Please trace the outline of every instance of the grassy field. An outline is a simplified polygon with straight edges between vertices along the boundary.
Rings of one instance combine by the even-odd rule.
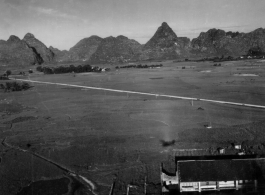
[[[127,183],[138,186],[138,190],[142,191],[145,180],[148,185],[148,189],[152,194],[159,193],[159,167],[161,162],[172,160],[173,155],[180,154],[183,149],[202,149],[201,154],[214,153],[218,147],[230,147],[231,143],[238,142],[244,142],[252,150],[261,154],[265,153],[263,149],[265,142],[265,133],[263,129],[265,125],[265,109],[228,105],[199,101],[194,101],[134,94],[120,93],[55,85],[31,83],[34,87],[26,91],[5,93],[0,90],[0,137],[8,144],[40,155],[64,166],[81,174],[95,183],[99,194],[107,194],[114,179],[116,180],[115,194],[121,194],[126,192]],[[12,76],[16,78],[61,83],[160,94],[228,101],[265,106],[265,63],[257,61],[247,61],[225,62],[220,66],[216,67],[213,62],[179,62],[165,61],[156,64],[163,64],[163,68],[147,69],[113,69],[109,72],[51,75],[44,75],[38,72],[25,76]],[[1,179],[7,181],[0,184],[3,194],[15,194],[30,183],[37,180],[62,178],[62,171],[51,165],[47,165],[45,173],[32,171],[35,176],[23,173],[31,167],[43,167],[45,162],[35,163],[35,158],[30,155],[8,149],[2,145],[0,152],[1,161],[0,174]],[[161,145],[161,140],[167,141],[176,140],[176,144],[166,148]],[[69,193],[75,191],[81,194],[82,190],[69,184]],[[11,156],[14,152],[21,156],[23,160]],[[187,155],[194,155],[194,152],[183,152]],[[16,175],[10,174],[15,167]],[[205,125],[211,125],[212,129],[207,129]],[[258,76],[248,76],[253,73]],[[10,163],[11,158],[15,163]]]

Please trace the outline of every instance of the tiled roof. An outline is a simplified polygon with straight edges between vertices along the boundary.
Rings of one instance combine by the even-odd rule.
[[[210,155],[206,156],[208,155],[198,156],[176,156],[175,159],[176,164],[179,161],[197,160],[223,160],[240,159],[252,159],[257,158],[257,155],[253,154],[255,155],[241,155],[243,156],[237,155]]]
[[[239,159],[237,160],[205,160],[183,161],[178,161],[177,163],[180,182],[185,182],[208,181],[221,181],[242,180],[247,180],[258,179],[258,177],[263,175],[262,170],[265,164],[265,159]]]

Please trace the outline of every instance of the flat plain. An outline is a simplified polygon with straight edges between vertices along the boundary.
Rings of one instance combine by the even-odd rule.
[[[136,194],[142,194],[146,182],[148,194],[160,194],[160,162],[168,163],[168,169],[174,169],[170,162],[174,160],[174,155],[216,154],[218,147],[231,148],[231,144],[236,142],[243,143],[250,153],[254,152],[261,155],[265,155],[265,109],[208,102],[197,100],[188,100],[164,97],[158,95],[168,95],[234,102],[245,104],[252,104],[265,106],[265,62],[260,60],[237,61],[222,62],[220,66],[213,66],[214,62],[175,62],[169,61],[145,63],[148,64],[163,64],[162,68],[144,69],[116,69],[112,66],[106,65],[101,66],[111,67],[111,71],[99,73],[62,74],[44,75],[36,71],[32,74],[24,76],[13,75],[12,78],[85,86],[132,91],[157,94],[157,96],[114,92],[103,90],[98,90],[51,84],[29,83],[34,87],[26,91],[4,93],[0,90],[0,137],[2,141],[0,149],[0,188],[1,194],[27,194],[26,191],[39,185],[39,181],[51,181],[55,185],[61,182],[61,189],[57,194],[108,194],[115,180],[114,194],[125,194],[128,184],[135,186]],[[72,175],[66,174],[62,166],[81,175],[91,181],[95,186],[91,191],[87,190],[86,186]],[[165,147],[160,143],[175,140],[175,144]],[[45,187],[51,189],[50,195],[55,193],[52,187]],[[47,191],[41,194],[49,194]]]

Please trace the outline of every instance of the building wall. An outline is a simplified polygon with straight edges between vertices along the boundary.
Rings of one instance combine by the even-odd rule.
[[[198,182],[181,182],[179,185],[180,189],[180,192],[185,191],[199,191],[200,185],[200,183]]]
[[[199,192],[207,190],[217,190],[232,189],[236,189],[236,190],[247,187],[256,188],[257,184],[257,181],[241,180],[235,180],[233,181],[217,181],[191,182],[179,182],[179,184],[180,192],[191,191],[199,191]]]

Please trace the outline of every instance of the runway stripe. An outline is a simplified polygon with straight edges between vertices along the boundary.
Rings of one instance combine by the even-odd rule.
[[[197,98],[189,97],[178,96],[159,94],[149,93],[132,91],[122,90],[113,89],[105,88],[94,87],[77,85],[67,84],[62,83],[58,83],[39,81],[23,79],[21,79],[9,78],[12,80],[24,81],[28,82],[46,84],[57,85],[73,87],[89,89],[98,90],[102,90],[114,92],[123,93],[137,94],[144,95],[160,97],[174,98],[177,99],[191,100],[209,102],[223,104],[225,104],[241,106],[265,109],[265,106],[259,105],[250,104],[238,103],[234,102],[222,101],[206,99]]]

